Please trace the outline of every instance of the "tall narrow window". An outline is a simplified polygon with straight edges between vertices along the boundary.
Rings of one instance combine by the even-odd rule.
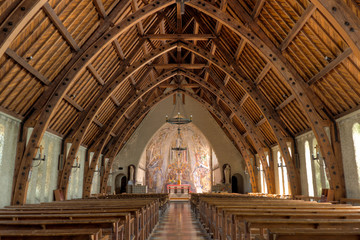
[[[1,123],[0,125],[0,166],[2,165],[3,155],[5,140],[5,129],[3,125]]]
[[[268,193],[267,189],[266,178],[265,174],[264,170],[265,171],[261,162],[260,163],[260,173],[261,185],[261,189],[262,193]]]
[[[305,157],[306,165],[305,163],[306,169],[307,178],[308,186],[308,195],[310,196],[314,196],[314,190],[313,181],[311,156],[310,148],[309,143],[307,140],[305,143]]]
[[[280,194],[284,195],[288,195],[289,193],[289,186],[287,172],[286,164],[285,164],[284,160],[281,155],[280,151],[278,151],[277,154],[278,171],[279,183],[279,190]]]
[[[360,178],[360,125],[359,123],[355,123],[352,128],[353,138],[355,154],[356,165],[359,178]]]

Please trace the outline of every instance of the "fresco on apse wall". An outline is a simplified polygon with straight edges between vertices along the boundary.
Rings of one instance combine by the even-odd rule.
[[[146,148],[146,182],[150,193],[151,192],[158,192],[156,193],[166,192],[166,186],[169,184],[177,184],[179,179],[181,180],[181,184],[191,184],[191,192],[208,192],[211,190],[210,169],[210,145],[202,133],[191,123],[180,127],[180,131],[181,147],[186,147],[187,151],[175,151],[170,148],[179,146],[178,126],[167,123],[158,130],[149,143]]]

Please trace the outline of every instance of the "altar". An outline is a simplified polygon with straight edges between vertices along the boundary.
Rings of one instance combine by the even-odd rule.
[[[191,188],[190,184],[169,184],[171,185],[167,185],[167,192],[169,195],[169,200],[176,201],[180,201],[189,200],[190,194],[190,188]]]

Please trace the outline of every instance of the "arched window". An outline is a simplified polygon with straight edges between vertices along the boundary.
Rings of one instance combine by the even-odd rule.
[[[360,125],[359,123],[355,123],[353,126],[352,131],[354,145],[355,157],[356,165],[359,178],[360,176]]]
[[[312,164],[310,148],[309,143],[307,140],[305,143],[305,162],[307,178],[308,186],[308,195],[310,196],[314,196],[313,176],[312,173]]]
[[[0,124],[0,166],[2,165],[3,155],[5,140],[5,130],[4,125]]]

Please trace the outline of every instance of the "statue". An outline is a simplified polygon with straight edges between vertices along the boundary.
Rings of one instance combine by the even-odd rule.
[[[224,181],[225,179],[224,183],[226,184],[230,184],[230,173],[231,169],[230,165],[226,164],[224,170]]]
[[[135,180],[134,176],[135,172],[135,168],[134,165],[130,165],[128,169],[129,171],[129,179],[128,184],[131,185],[135,184]]]

